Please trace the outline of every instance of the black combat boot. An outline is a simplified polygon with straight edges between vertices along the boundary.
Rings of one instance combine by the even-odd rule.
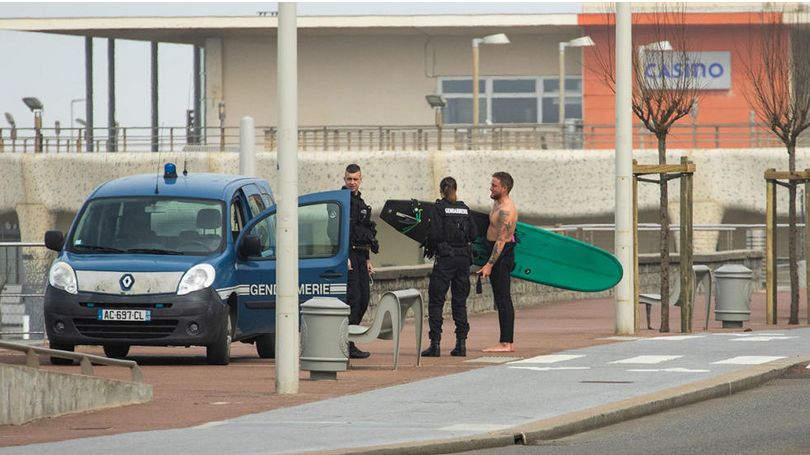
[[[356,347],[354,342],[349,342],[349,357],[352,359],[364,359],[370,356],[369,352],[362,351]]]
[[[421,356],[426,357],[440,357],[440,342],[431,340],[430,347],[423,351],[422,350]]]
[[[460,339],[457,339],[455,348],[450,352],[451,356],[467,357],[466,356],[466,340],[464,339],[458,338]]]

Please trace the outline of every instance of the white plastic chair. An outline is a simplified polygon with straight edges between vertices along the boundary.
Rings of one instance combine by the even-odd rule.
[[[647,328],[652,330],[651,323],[651,318],[650,314],[652,305],[661,305],[661,295],[657,293],[645,293],[643,294],[639,294],[639,304],[642,304],[646,306],[646,314]],[[676,276],[674,280],[670,281],[671,287],[670,285],[669,305],[672,306],[677,304],[681,296],[681,290],[680,277]],[[695,288],[696,284],[695,267],[707,267],[705,266],[693,266],[692,289],[690,289],[691,299],[694,303]]]
[[[377,307],[374,319],[370,327],[359,325],[350,325],[348,338],[350,342],[361,343],[370,342],[377,338],[394,340],[394,370],[398,368],[399,350],[399,336],[403,326],[408,309],[413,308],[416,333],[416,344],[417,366],[421,365],[421,348],[423,315],[422,306],[422,298],[420,293],[416,288],[386,292],[382,297]]]

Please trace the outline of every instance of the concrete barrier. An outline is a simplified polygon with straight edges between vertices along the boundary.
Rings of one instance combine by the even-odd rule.
[[[153,393],[152,386],[147,384],[36,369],[23,366],[0,364],[0,425],[12,424],[19,425],[36,419],[78,412],[147,402],[152,400]]]

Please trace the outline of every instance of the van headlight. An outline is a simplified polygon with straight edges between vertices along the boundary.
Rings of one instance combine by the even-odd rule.
[[[216,273],[213,267],[209,264],[198,264],[189,269],[183,276],[180,281],[177,292],[177,295],[185,295],[191,292],[197,291],[205,288],[211,286],[215,279]]]
[[[68,263],[61,261],[57,261],[51,266],[49,273],[49,284],[54,287],[65,291],[72,294],[77,294],[77,278],[74,270]]]

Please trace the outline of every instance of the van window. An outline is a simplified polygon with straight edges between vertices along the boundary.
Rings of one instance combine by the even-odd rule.
[[[262,212],[266,207],[263,200],[259,194],[252,194],[248,196],[248,203],[252,214],[255,216]]]
[[[130,197],[91,200],[82,212],[72,235],[68,240],[69,250],[78,253],[128,253],[206,255],[219,251],[224,247],[222,226],[224,205],[219,201],[191,199],[178,199],[162,197]]]
[[[230,216],[231,222],[231,231],[232,237],[235,241],[241,231],[244,224],[244,211],[242,207],[241,199],[237,197],[233,199],[231,206],[231,212]]]
[[[339,238],[332,238],[329,234],[329,226],[340,225],[340,212],[338,203],[318,203],[299,207],[298,215],[299,237],[299,259],[331,257],[338,253],[339,246]],[[248,234],[258,236],[261,242],[262,248],[261,258],[275,259],[276,255],[275,245],[276,239],[276,214],[273,214],[256,223]]]

